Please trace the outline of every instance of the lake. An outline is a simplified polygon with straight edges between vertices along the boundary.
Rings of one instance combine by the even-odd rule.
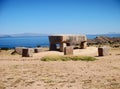
[[[13,48],[21,46],[19,47],[23,46],[22,47],[24,46],[25,47],[30,47],[43,46],[41,47],[49,46],[49,41],[47,36],[42,36],[38,37],[14,37],[4,38],[0,38],[0,48],[4,47]]]
[[[48,47],[49,45],[49,41],[48,36],[36,36],[34,37],[14,37],[0,38],[0,48],[7,47],[7,48],[11,48],[20,47],[18,46],[23,47],[35,47],[39,46],[44,47]],[[87,38],[92,39],[96,37],[97,36],[99,35],[87,35]],[[120,37],[120,35],[108,35],[106,36],[113,37]]]

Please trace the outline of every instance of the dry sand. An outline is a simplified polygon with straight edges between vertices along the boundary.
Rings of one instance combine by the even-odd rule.
[[[52,51],[48,51],[34,54],[33,57],[27,58],[23,58],[19,55],[10,55],[10,53],[14,50],[4,51],[0,52],[0,89],[120,89],[120,49],[112,49],[110,52],[111,55],[102,57],[97,57],[97,48],[93,47],[89,47],[86,49],[80,49],[74,50],[74,55],[80,55],[91,56],[95,57],[100,60],[85,62],[87,61],[56,61],[46,62],[40,61],[40,58],[47,55],[63,55],[63,53],[62,52]]]

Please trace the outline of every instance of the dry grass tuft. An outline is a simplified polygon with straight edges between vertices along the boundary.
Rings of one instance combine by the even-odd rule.
[[[81,60],[84,61],[91,61],[98,60],[96,58],[88,56],[46,56],[44,57],[40,60],[45,61],[71,61],[69,60],[77,61]]]

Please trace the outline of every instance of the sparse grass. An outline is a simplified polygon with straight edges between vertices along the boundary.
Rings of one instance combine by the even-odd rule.
[[[18,65],[17,65],[12,66],[16,69],[20,66]]]
[[[71,61],[69,60],[77,61],[81,60],[84,61],[91,61],[98,60],[96,58],[88,56],[46,56],[44,57],[40,60],[45,61]]]

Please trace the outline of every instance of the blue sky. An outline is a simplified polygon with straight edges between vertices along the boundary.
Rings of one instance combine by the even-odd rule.
[[[4,34],[33,33],[37,33],[56,34],[99,34],[113,32],[120,33],[120,0],[0,0],[0,34]]]

